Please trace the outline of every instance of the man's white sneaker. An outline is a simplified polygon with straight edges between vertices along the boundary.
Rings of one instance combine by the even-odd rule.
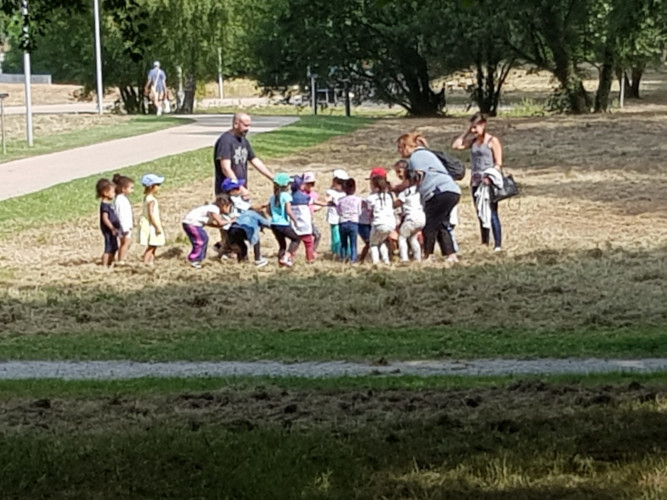
[[[262,258],[259,260],[255,261],[255,265],[258,269],[259,268],[266,266],[268,264],[268,260],[266,258]]]

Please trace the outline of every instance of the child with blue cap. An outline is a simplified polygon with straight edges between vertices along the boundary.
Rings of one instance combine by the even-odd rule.
[[[165,236],[160,216],[159,204],[156,195],[165,179],[164,177],[151,173],[144,175],[141,179],[141,183],[144,188],[144,196],[142,210],[142,214],[139,223],[139,243],[147,247],[142,256],[143,263],[150,266],[154,265],[156,251],[158,246],[165,246]]]

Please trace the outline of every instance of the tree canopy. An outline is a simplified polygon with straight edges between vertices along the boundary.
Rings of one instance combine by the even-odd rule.
[[[197,82],[214,78],[218,69],[218,50],[222,51],[223,71],[228,76],[250,75],[266,87],[281,88],[306,84],[309,74],[316,74],[321,84],[358,87],[370,98],[401,106],[414,115],[442,114],[446,101],[445,88],[436,83],[456,71],[473,71],[476,82],[470,94],[482,111],[495,115],[502,96],[502,86],[512,65],[525,63],[554,74],[563,109],[576,113],[608,110],[612,80],[627,77],[631,96],[638,97],[639,82],[646,67],[660,62],[667,38],[667,3],[662,0],[429,0],[397,2],[382,0],[101,0],[105,84],[119,87],[128,112],[143,112],[142,85],[151,60],[160,59],[173,85],[178,70],[185,79],[184,111],[191,110]],[[20,14],[20,0],[0,0],[0,29],[12,48],[6,62],[9,69],[20,70],[20,49],[32,51],[35,70],[52,73],[56,80],[78,82],[93,88],[94,68],[91,2],[84,0],[29,0],[29,18]],[[593,96],[584,90],[583,79],[597,68],[598,89]]]

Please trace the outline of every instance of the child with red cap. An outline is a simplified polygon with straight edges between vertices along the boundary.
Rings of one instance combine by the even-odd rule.
[[[372,263],[377,264],[381,259],[383,263],[389,264],[389,252],[386,241],[391,233],[396,229],[396,218],[394,212],[394,202],[390,186],[386,178],[387,174],[386,170],[381,167],[376,167],[371,170],[369,178],[372,193],[368,196],[367,203],[369,209],[372,213],[372,226],[369,244]]]

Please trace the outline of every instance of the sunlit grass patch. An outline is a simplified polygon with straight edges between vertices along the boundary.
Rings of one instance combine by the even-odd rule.
[[[28,228],[33,228],[68,220],[95,212],[98,203],[95,198],[94,187],[96,179],[103,177],[112,177],[115,172],[106,172],[60,184],[38,192],[6,200],[0,202],[0,237],[6,237]],[[349,133],[371,122],[370,120],[358,118],[349,119],[336,117],[305,117],[295,124],[252,138],[253,146],[263,158],[268,160],[312,146],[335,136]],[[137,203],[141,198],[141,190],[138,181],[145,172],[157,172],[167,178],[164,187],[165,191],[212,176],[212,140],[211,147],[196,151],[164,158],[118,170],[120,172],[135,179],[137,186],[132,200]]]

